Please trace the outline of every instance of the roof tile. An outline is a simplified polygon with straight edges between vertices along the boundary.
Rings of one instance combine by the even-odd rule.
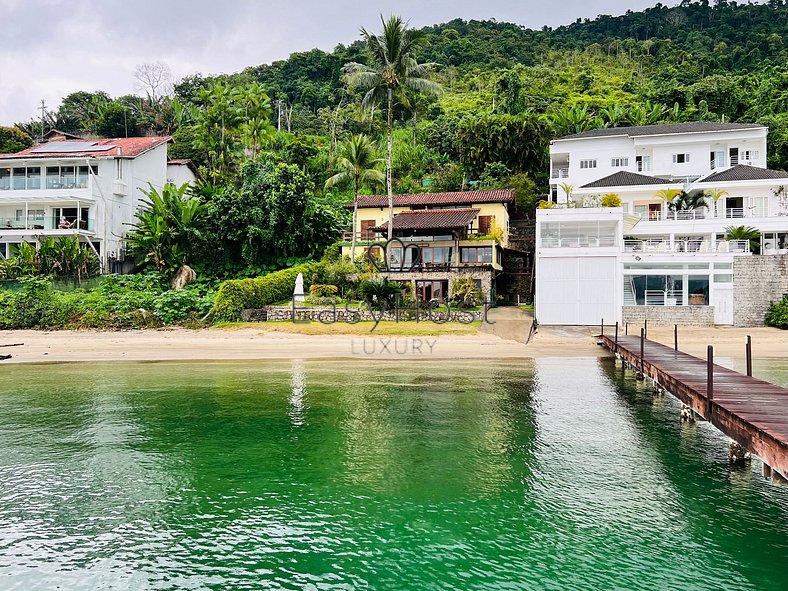
[[[674,181],[627,171],[620,171],[582,186],[581,188],[603,188],[621,186],[658,185],[674,184]]]
[[[453,229],[466,227],[476,218],[480,210],[472,208],[458,209],[418,210],[400,213],[393,217],[394,230],[415,229]],[[380,232],[388,231],[388,222],[371,229]]]
[[[784,171],[780,171],[750,166],[744,165],[738,165],[721,171],[713,173],[701,180],[700,183],[713,183],[737,181],[763,180],[780,179],[788,179],[788,173]]]
[[[434,205],[470,205],[480,203],[492,203],[496,202],[507,203],[514,203],[514,191],[510,189],[503,189],[499,190],[473,191],[393,195],[393,206]],[[358,207],[388,207],[388,198],[384,194],[374,196],[358,196]],[[346,206],[351,209],[354,205],[350,204]]]
[[[171,141],[171,136],[155,136],[153,137],[140,137],[105,139],[75,140],[59,140],[58,143],[82,143],[89,142],[99,146],[107,146],[111,147],[105,151],[71,152],[53,152],[39,151],[33,152],[33,150],[41,150],[47,144],[38,144],[14,154],[1,156],[4,158],[23,159],[46,158],[89,158],[112,157],[120,156],[130,158],[136,157],[154,148]]]

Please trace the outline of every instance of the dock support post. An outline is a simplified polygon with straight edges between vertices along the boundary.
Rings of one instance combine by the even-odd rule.
[[[714,349],[712,345],[708,345],[707,348],[707,414],[706,419],[710,421],[711,420],[712,404],[714,393],[713,369],[714,361]]]
[[[647,337],[647,319],[644,320],[644,325],[643,329],[645,337],[646,339]]]
[[[729,438],[729,462],[734,465],[743,465],[751,459],[751,453],[734,440]]]
[[[677,324],[674,324],[674,349],[677,353],[678,351],[678,333]]]
[[[625,322],[625,336],[628,336],[628,322]]]
[[[604,336],[604,318],[602,318],[601,321],[601,328],[600,335]]]
[[[645,329],[641,327],[640,350],[640,365],[638,374],[636,379],[643,380],[644,378],[644,353],[645,333]]]
[[[748,377],[752,377],[752,346],[751,337],[752,336],[748,335],[746,345],[746,374]]]
[[[619,329],[619,325],[618,320],[615,324],[615,340],[614,353],[617,354],[618,352],[618,343]]]

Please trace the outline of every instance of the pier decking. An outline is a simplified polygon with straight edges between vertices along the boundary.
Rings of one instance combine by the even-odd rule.
[[[601,335],[602,344],[620,355],[623,360],[656,382],[745,449],[761,458],[770,470],[765,469],[765,473],[776,472],[784,478],[788,478],[788,389],[734,371],[718,365],[713,365],[712,395],[710,399],[707,390],[707,361],[652,341],[645,340],[641,367],[641,338],[634,336],[619,336],[617,342],[613,335]]]

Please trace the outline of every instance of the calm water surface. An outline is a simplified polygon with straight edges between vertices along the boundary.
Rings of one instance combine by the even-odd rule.
[[[183,363],[8,366],[0,369],[0,590],[67,589],[359,589],[784,590],[788,589],[788,489],[761,479],[757,462],[745,470],[728,467],[726,440],[706,424],[680,425],[677,402],[669,396],[657,398],[609,360],[581,359],[502,364],[456,363],[425,364],[321,362],[187,364]],[[788,367],[759,362],[755,372],[788,384]]]

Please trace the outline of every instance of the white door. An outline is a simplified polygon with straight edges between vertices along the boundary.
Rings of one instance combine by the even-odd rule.
[[[561,257],[557,258],[544,258],[540,261],[537,282],[537,319],[539,323],[547,325],[598,325],[603,318],[608,325],[619,319],[620,311],[616,306],[617,283],[616,278],[616,267],[617,261],[615,257]]]
[[[733,325],[733,291],[732,287],[720,287],[720,285],[714,285],[714,319],[716,324]]]

